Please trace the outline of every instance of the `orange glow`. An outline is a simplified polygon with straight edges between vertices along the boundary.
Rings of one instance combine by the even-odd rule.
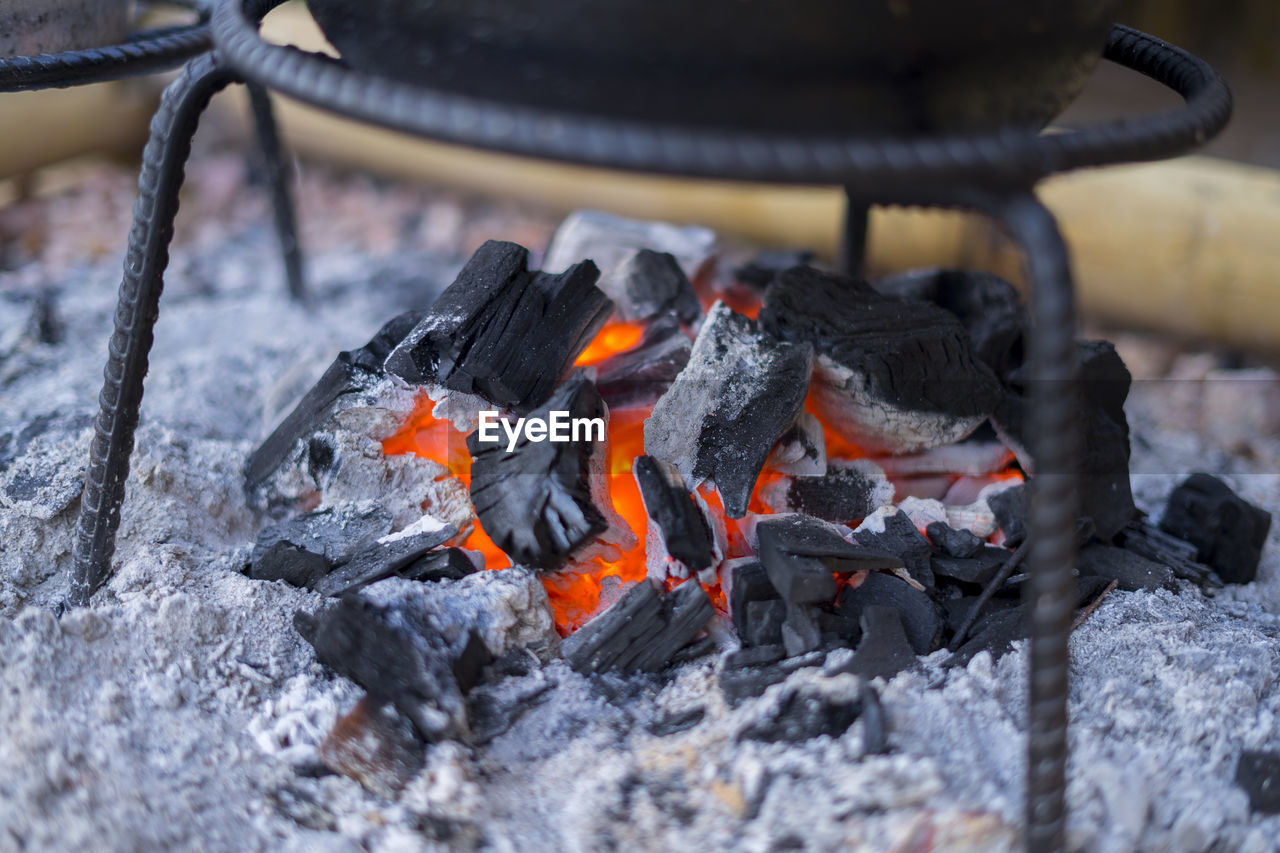
[[[645,327],[640,322],[616,322],[606,325],[576,359],[575,366],[583,366],[595,364],[611,356],[634,347],[640,341]]]

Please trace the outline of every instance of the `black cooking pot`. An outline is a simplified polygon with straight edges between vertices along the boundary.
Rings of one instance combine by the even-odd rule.
[[[515,104],[668,123],[789,132],[873,133],[979,129],[1006,125],[1039,128],[1060,112],[1080,90],[1100,56],[1117,0],[628,0],[308,0],[314,17],[347,63],[356,68],[431,87]]]

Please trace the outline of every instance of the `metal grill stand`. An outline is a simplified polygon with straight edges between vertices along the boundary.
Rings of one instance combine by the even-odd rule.
[[[69,603],[83,606],[109,575],[117,528],[185,157],[200,113],[212,94],[233,81],[274,90],[333,113],[428,138],[504,152],[595,166],[687,176],[773,183],[831,184],[845,187],[848,198],[842,264],[849,270],[861,266],[868,209],[873,204],[963,208],[982,213],[1000,224],[1025,252],[1034,327],[1030,340],[1031,409],[1028,433],[1036,465],[1029,526],[1031,627],[1026,849],[1040,853],[1064,849],[1068,650],[1077,503],[1075,468],[1082,440],[1073,427],[1075,370],[1073,286],[1067,251],[1052,214],[1035,198],[1034,187],[1043,177],[1070,169],[1170,157],[1190,150],[1221,130],[1231,113],[1231,96],[1224,82],[1206,63],[1167,43],[1126,27],[1114,26],[1104,56],[1182,94],[1184,107],[1150,116],[1119,120],[1064,134],[1042,135],[1017,130],[918,138],[843,138],[760,135],[553,113],[417,87],[351,70],[332,58],[267,43],[257,33],[258,22],[282,0],[231,0],[218,6],[212,21],[216,52],[193,61],[166,92],[147,147],[81,510]]]

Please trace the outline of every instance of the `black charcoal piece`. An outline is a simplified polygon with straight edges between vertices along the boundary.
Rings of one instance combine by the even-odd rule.
[[[1212,587],[1221,587],[1222,583],[1212,569],[1198,560],[1198,550],[1195,545],[1156,528],[1141,519],[1128,524],[1117,538],[1116,543],[1121,547],[1153,562],[1167,566],[1181,579]]]
[[[963,559],[973,557],[984,547],[984,541],[969,530],[953,528],[945,522],[932,522],[927,526],[925,531],[931,542],[934,549],[943,556]]]
[[[696,639],[673,654],[668,662],[668,666],[676,666],[693,661],[713,653],[719,648],[715,639],[707,634]]]
[[[847,574],[855,571],[901,568],[905,563],[895,555],[846,541],[834,525],[804,515],[778,515],[762,518],[756,526],[760,558],[770,580],[784,601],[797,604],[823,602],[830,603],[837,593],[834,574]]]
[[[651,579],[645,579],[632,586],[611,606],[588,622],[561,643],[561,652],[572,668],[583,673],[601,672],[613,669],[634,642],[647,642],[657,635],[663,625],[663,603],[659,585]]]
[[[863,280],[796,266],[778,275],[769,287],[760,316],[761,327],[782,340],[811,343],[820,357],[815,372],[816,400],[828,423],[856,429],[860,439],[896,453],[943,445],[964,437],[994,411],[1003,394],[992,371],[974,353],[964,328],[952,313],[926,302],[898,299],[878,293]]]
[[[650,723],[646,727],[649,733],[659,737],[663,737],[688,730],[692,728],[702,721],[705,716],[705,708],[696,707],[681,712],[677,712],[663,718]]]
[[[658,400],[688,363],[692,349],[692,341],[682,328],[677,317],[668,314],[651,322],[646,326],[640,341],[636,346],[605,359],[595,365],[597,373],[596,386],[611,410],[651,406]]]
[[[399,576],[406,579],[427,582],[446,580],[455,580],[478,571],[477,567],[462,549],[454,548],[443,548],[428,552],[397,572]]]
[[[516,564],[544,569],[554,569],[564,565],[570,556],[608,528],[605,511],[595,505],[592,490],[593,465],[601,465],[606,444],[585,437],[569,442],[531,441],[523,431],[514,449],[508,452],[506,441],[480,442],[478,430],[466,438],[472,459],[470,493],[473,505],[486,533]],[[568,411],[568,418],[607,418],[607,411],[594,386],[579,373],[569,380],[544,407],[529,417],[547,419],[551,411]]]
[[[450,389],[478,395],[502,407],[524,414],[542,405],[610,315],[614,305],[596,285],[600,272],[590,260],[577,264],[557,275],[527,270],[528,250],[513,243],[489,241],[479,248],[426,316],[386,358],[386,370],[414,384],[437,382]]]
[[[341,352],[321,377],[301,399],[294,408],[248,458],[245,470],[246,493],[253,495],[291,455],[297,445],[325,426],[346,396],[364,391],[383,376],[382,363],[388,354],[424,316],[424,311],[411,311],[397,317],[385,324],[365,346],[355,350]]]
[[[931,562],[933,571],[936,575],[969,584],[984,586],[996,575],[999,570],[1012,556],[1012,552],[1000,547],[985,546],[970,558],[954,558],[934,555]]]
[[[789,658],[819,650],[823,645],[822,629],[819,623],[819,611],[807,605],[786,600],[784,608],[785,616],[780,629],[781,641]]]
[[[1077,564],[1081,575],[1104,578],[1116,581],[1119,589],[1128,591],[1165,589],[1176,590],[1175,576],[1170,569],[1124,549],[1093,542],[1081,549],[1078,556]]]
[[[1271,514],[1241,499],[1222,481],[1206,473],[1194,473],[1171,493],[1159,529],[1195,545],[1199,561],[1213,568],[1224,582],[1238,584],[1249,583],[1255,579],[1260,558],[1271,524]]]
[[[388,536],[370,543],[355,553],[350,560],[319,580],[314,587],[320,594],[336,596],[355,591],[369,584],[397,573],[458,534],[458,530],[451,525],[439,525],[435,529],[421,532]]]
[[[375,701],[365,695],[350,712],[338,720],[334,728],[318,748],[319,758],[327,768],[356,780],[375,795],[391,799],[420,771],[425,761],[426,745],[418,736],[412,722],[389,703]]]
[[[741,619],[735,619],[740,641],[746,646],[781,644],[783,625],[787,618],[788,609],[782,600],[776,598],[770,600],[750,601],[743,607]]]
[[[754,484],[776,441],[794,425],[804,403],[812,361],[812,347],[785,343],[761,332],[753,321],[717,303],[708,314],[697,336],[689,362],[659,401],[644,426],[646,453],[674,464],[689,482],[713,480],[730,518],[744,517]]]
[[[702,510],[685,487],[683,479],[676,467],[649,456],[641,456],[634,461],[633,472],[640,489],[647,514],[661,532],[661,539],[669,555],[693,571],[699,571],[710,566],[713,558],[714,540],[710,525]]]
[[[308,588],[312,587],[332,569],[331,564],[322,554],[318,554],[284,540],[280,540],[268,547],[250,567],[249,575],[252,579],[269,581],[283,580],[294,586]]]
[[[803,688],[791,690],[785,689],[776,709],[749,724],[740,734],[741,738],[767,742],[800,743],[821,735],[837,737],[845,732],[861,713],[861,700]]]
[[[744,646],[781,644],[781,624],[785,616],[785,608],[765,569],[758,560],[743,559],[726,564],[722,572],[725,579],[730,615],[739,638]]]
[[[891,607],[872,605],[862,610],[861,617],[861,628],[862,638],[848,666],[847,670],[868,680],[878,677],[891,679],[900,672],[916,664],[917,660],[915,653],[906,635],[898,610]]]
[[[753,647],[745,647],[729,653],[724,658],[724,669],[732,669],[746,667],[758,667],[781,662],[786,656],[785,649],[780,645],[762,645]]]
[[[777,274],[796,266],[809,265],[813,260],[816,253],[806,250],[767,250],[758,253],[747,262],[733,271],[733,275],[736,280],[762,291],[766,289]]]
[[[944,624],[949,636],[953,636],[965,622],[971,610],[979,601],[980,595],[969,595],[945,599],[939,602],[944,616]],[[1020,607],[1020,598],[1012,598],[997,596],[990,599],[983,605],[983,619],[994,613],[1002,612]]]
[[[642,248],[626,260],[602,282],[607,294],[615,303],[615,317],[625,321],[646,320],[668,313],[674,313],[683,323],[692,324],[701,315],[701,307],[691,282],[673,255]]]
[[[663,603],[663,629],[653,641],[640,647],[638,654],[628,655],[623,664],[624,671],[637,671],[656,672],[662,669],[703,630],[714,614],[714,609],[706,593],[697,581],[690,579],[677,586],[667,594]]]
[[[780,663],[757,666],[727,667],[720,673],[718,681],[726,700],[731,707],[736,707],[744,701],[760,696],[771,686],[785,680],[790,672]]]
[[[1236,784],[1248,795],[1251,812],[1262,814],[1280,814],[1280,752],[1270,751],[1246,750],[1241,753],[1236,770]]]
[[[955,315],[965,327],[976,354],[1000,377],[1023,363],[1023,340],[1027,324],[1027,317],[1016,288],[1006,280],[987,272],[963,270],[928,269],[911,271],[876,281],[876,291],[899,298],[925,300],[933,303]]]
[[[282,541],[322,556],[333,566],[348,562],[356,552],[391,532],[392,518],[388,512],[375,504],[339,507],[313,511],[262,529],[255,542],[250,561],[255,564],[260,562],[270,548]]]
[[[925,655],[934,650],[941,636],[942,622],[935,604],[927,595],[894,576],[878,572],[871,572],[856,586],[850,585],[841,590],[837,604],[838,612],[847,619],[860,623],[862,614],[870,607],[879,606],[891,607],[898,612],[907,638],[916,654]]]
[[[856,532],[853,537],[859,544],[898,556],[902,560],[909,575],[927,590],[934,590],[935,580],[931,566],[931,550],[929,542],[919,531],[905,512],[900,511],[884,518],[884,530],[878,533],[867,530]]]
[[[995,517],[997,524],[1004,535],[1004,546],[1010,548],[1016,548],[1026,538],[1026,531],[1028,500],[1028,489],[1026,483],[1020,483],[988,496],[987,501],[988,505]]]
[[[872,464],[832,464],[825,475],[819,476],[790,478],[787,482],[784,500],[786,510],[813,516],[827,521],[844,524],[864,518],[893,499],[893,489],[882,472]]]
[[[459,687],[464,694],[468,692],[482,681],[484,669],[494,662],[493,654],[475,628],[468,631],[467,639],[461,650],[453,660],[452,668]]]
[[[313,615],[299,611],[294,618],[295,629],[313,646],[319,661],[363,687],[375,701],[391,703],[412,721],[420,737],[428,743],[464,736],[466,732],[465,708],[447,644],[442,637],[413,631],[403,626],[389,609],[380,607],[357,595],[347,595],[330,607]]]
[[[1028,621],[1025,607],[1019,606],[998,611],[980,618],[967,641],[947,659],[946,666],[965,666],[978,654],[983,651],[989,651],[994,662],[998,660],[1011,649],[1013,642],[1027,637]]]

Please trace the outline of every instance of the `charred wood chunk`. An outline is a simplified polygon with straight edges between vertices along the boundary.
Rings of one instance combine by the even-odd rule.
[[[823,645],[823,634],[820,622],[821,614],[818,608],[784,599],[784,610],[785,614],[780,633],[783,646],[789,658],[819,650]]]
[[[933,522],[926,527],[926,533],[934,549],[943,556],[958,558],[971,558],[984,547],[984,541],[969,530],[957,529],[944,522]]]
[[[876,549],[848,542],[834,525],[804,515],[780,515],[763,518],[756,526],[760,559],[771,582],[784,601],[792,604],[831,603],[838,589],[834,575],[851,573],[856,571],[901,568],[904,561],[895,555]]]
[[[606,443],[591,440],[591,435],[570,442],[532,441],[524,431],[510,453],[505,442],[481,442],[479,429],[466,439],[472,458],[470,493],[475,510],[488,536],[518,564],[549,570],[562,566],[574,552],[588,544],[608,528],[607,511],[596,506],[592,483],[604,458]],[[545,406],[530,416],[547,419],[552,411],[568,412],[568,418],[607,418],[607,411],[594,385],[579,374],[565,384]]]
[[[1011,649],[1013,642],[1026,638],[1028,631],[1028,615],[1024,606],[1016,606],[995,612],[979,619],[971,633],[971,637],[947,659],[946,666],[966,666],[978,654],[983,651],[989,651],[993,660],[998,660]]]
[[[410,580],[429,582],[445,580],[455,580],[480,570],[474,561],[468,556],[468,552],[458,548],[445,548],[430,551],[396,572],[400,577]]]
[[[1021,483],[990,495],[987,499],[987,503],[995,517],[998,526],[1003,533],[1005,546],[1011,548],[1017,547],[1027,536],[1028,489],[1025,483]]]
[[[1271,514],[1238,497],[1223,481],[1204,473],[1195,473],[1171,493],[1159,528],[1196,546],[1198,559],[1215,570],[1225,583],[1250,583],[1255,579],[1261,555],[1271,524]]]
[[[670,591],[665,597],[663,609],[663,629],[654,640],[639,650],[639,654],[624,663],[624,669],[637,671],[656,672],[662,669],[703,630],[714,614],[714,609],[705,591],[697,581],[690,579]]]
[[[1141,520],[1137,520],[1126,526],[1117,539],[1117,544],[1126,550],[1159,564],[1168,566],[1178,578],[1202,585],[1221,587],[1222,583],[1212,568],[1199,561],[1197,546],[1159,529]]]
[[[871,604],[862,611],[860,619],[862,638],[851,660],[847,666],[847,671],[869,680],[878,677],[891,679],[900,672],[915,665],[917,661],[916,654],[906,635],[899,611],[892,607]]]
[[[776,708],[750,723],[740,734],[741,738],[774,743],[800,743],[821,735],[838,737],[846,731],[859,716],[862,710],[862,702],[858,695],[836,690],[805,687],[794,689],[785,686]]]
[[[863,614],[868,608],[878,606],[890,607],[897,611],[909,642],[916,654],[923,655],[928,654],[935,649],[941,637],[942,623],[937,607],[928,595],[915,589],[899,578],[883,573],[871,572],[856,586],[847,586],[841,591],[837,605],[838,612],[848,620],[859,623]]]
[[[412,722],[419,736],[428,743],[463,736],[466,732],[465,706],[452,666],[453,662],[447,644],[441,637],[408,629],[395,618],[389,608],[380,607],[357,595],[347,595],[332,606],[314,615],[298,612],[294,619],[295,629],[313,646],[319,661],[363,687],[374,701],[391,703]]]
[[[726,580],[726,589],[731,619],[743,647],[781,645],[781,629],[786,611],[781,599],[760,562],[753,559],[740,559],[726,565],[721,574]]]
[[[1012,553],[1008,549],[992,546],[985,546],[970,558],[957,558],[934,555],[931,562],[932,570],[935,575],[972,585],[985,586],[1011,557]]]
[[[476,252],[427,315],[386,359],[386,369],[412,383],[438,382],[449,389],[478,395],[502,407],[524,413],[541,406],[609,316],[613,304],[595,284],[600,272],[587,260],[557,275],[527,270],[528,250],[513,243],[488,241]]]
[[[931,550],[929,542],[919,531],[905,512],[899,512],[885,517],[883,532],[874,532],[865,529],[853,535],[859,544],[898,556],[902,560],[909,575],[927,590],[932,590],[936,584],[931,565]]]
[[[283,580],[291,585],[298,587],[311,588],[331,570],[332,565],[323,555],[315,553],[286,540],[279,540],[266,549],[259,558],[251,563],[249,575],[253,579],[266,581]]]
[[[649,456],[641,456],[634,461],[633,472],[640,489],[647,514],[661,532],[662,541],[668,554],[692,570],[697,571],[707,568],[712,564],[714,545],[712,529],[701,509],[685,486],[679,471],[673,466]]]
[[[376,701],[366,694],[336,725],[318,749],[320,759],[329,769],[354,779],[376,796],[393,799],[418,772],[425,762],[426,744],[419,738],[411,721],[390,704]]]
[[[579,672],[588,673],[612,670],[626,673],[659,671],[706,626],[714,612],[706,593],[696,581],[687,581],[664,597],[655,581],[646,578],[630,589],[612,606],[589,622],[562,643],[561,649],[570,666]]]
[[[994,411],[1003,394],[991,370],[974,353],[964,328],[953,314],[930,303],[883,296],[860,279],[822,272],[811,267],[796,267],[779,274],[767,292],[760,318],[762,329],[786,341],[812,343],[818,356],[814,378],[817,402],[826,420],[868,447],[899,453],[944,445],[965,437]]]
[[[366,503],[313,511],[267,527],[260,532],[255,542],[250,561],[255,566],[262,562],[269,550],[282,542],[323,557],[331,566],[348,562],[356,553],[391,531],[392,521],[390,514],[375,504]],[[277,551],[278,556],[285,555],[283,551]]]
[[[1176,590],[1175,576],[1168,567],[1155,563],[1127,550],[1095,542],[1080,549],[1077,564],[1081,575],[1115,580],[1119,589],[1128,591],[1165,589]]]
[[[615,305],[615,316],[624,321],[647,320],[671,312],[687,325],[695,322],[701,314],[701,306],[690,280],[671,253],[641,249],[626,260],[600,283]]]
[[[635,347],[610,357],[595,365],[597,372],[596,386],[611,410],[654,405],[687,364],[692,350],[692,342],[675,315],[668,314],[653,321],[647,325],[640,341]]]
[[[812,360],[811,347],[785,343],[759,331],[755,322],[718,303],[709,313],[695,341],[689,363],[658,402],[645,426],[645,452],[675,465],[689,482],[712,479],[721,495],[728,517],[744,517],[754,483],[776,441],[795,423],[804,403]]]
[[[1011,283],[996,275],[982,271],[927,269],[913,271],[882,279],[874,284],[877,291],[896,298],[928,301],[952,313],[964,325],[976,355],[989,366],[997,376],[1003,376],[1023,363],[1024,337],[1029,322],[1018,291]]]
[[[831,462],[825,475],[787,478],[770,484],[764,500],[778,510],[807,514],[830,522],[845,523],[864,518],[893,500],[894,488],[877,465],[867,460],[857,460],[851,463]]]
[[[365,346],[355,350],[341,352],[321,377],[298,402],[294,408],[248,458],[245,470],[246,493],[253,495],[292,454],[297,446],[323,427],[343,406],[344,398],[368,389],[384,375],[382,364],[389,353],[422,319],[424,312],[412,311],[398,316],[385,324]],[[321,464],[324,460],[313,460],[313,464]]]
[[[458,535],[457,528],[426,519],[431,523],[380,538],[355,553],[351,559],[318,581],[314,587],[321,594],[335,596],[355,591],[376,581],[392,576],[425,556],[428,552]]]
[[[785,649],[780,645],[773,644],[741,648],[728,654],[724,658],[724,669],[732,669],[746,667],[759,667],[780,662],[786,657]]]
[[[1132,496],[1129,474],[1129,432],[1124,407],[1131,381],[1130,374],[1112,344],[1102,341],[1083,341],[1076,343],[1080,377],[1075,390],[1063,388],[1060,393],[1073,393],[1077,402],[1075,427],[1084,438],[1084,453],[1076,468],[1081,514],[1094,520],[1097,538],[1109,542],[1137,515]],[[991,419],[1000,437],[1016,453],[1024,468],[1033,473],[1040,473],[1029,453],[1025,434],[1029,392],[1023,371],[1014,371],[1007,381],[1008,395]]]
[[[1251,811],[1260,814],[1280,814],[1280,752],[1246,750],[1241,753],[1237,767],[1235,780],[1237,785],[1248,795]]]

